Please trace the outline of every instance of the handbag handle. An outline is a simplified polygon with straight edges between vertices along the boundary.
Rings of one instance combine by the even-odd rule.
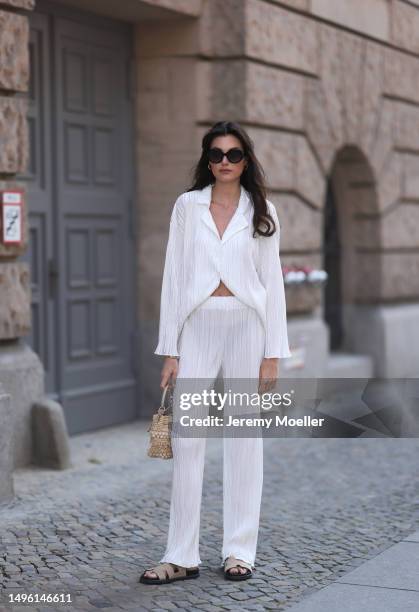
[[[166,408],[164,405],[165,400],[167,392],[169,388],[173,387],[173,385],[169,383],[165,385],[165,387],[162,394],[161,405],[158,411],[159,413],[163,414],[166,412]],[[174,398],[171,398],[171,402],[172,400]]]

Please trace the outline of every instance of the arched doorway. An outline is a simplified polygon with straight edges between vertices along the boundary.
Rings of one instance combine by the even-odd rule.
[[[363,272],[364,255],[368,252],[370,232],[377,234],[371,244],[377,245],[380,219],[373,171],[366,157],[358,147],[348,145],[338,151],[333,161],[327,181],[323,228],[323,266],[328,274],[328,281],[324,290],[324,318],[329,330],[329,344],[330,356],[327,370],[329,375],[338,376],[371,377],[375,370],[373,352],[369,353],[364,344],[360,340],[365,319],[362,313],[369,306],[368,293],[363,290],[364,277]]]

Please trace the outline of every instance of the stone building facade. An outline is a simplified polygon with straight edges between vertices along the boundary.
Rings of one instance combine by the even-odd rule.
[[[267,176],[270,199],[276,204],[281,225],[281,257],[283,266],[304,266],[328,271],[327,288],[286,286],[291,358],[279,364],[283,376],[366,376],[415,377],[419,369],[419,0],[218,0],[49,0],[0,0],[1,89],[0,110],[1,148],[0,152],[1,190],[24,188],[23,241],[18,245],[0,245],[0,381],[11,398],[15,465],[23,465],[32,459],[30,407],[47,394],[63,405],[71,433],[151,414],[156,406],[161,358],[153,355],[157,341],[160,289],[170,210],[178,194],[189,187],[203,132],[218,119],[239,120],[249,132]],[[49,237],[41,231],[50,216],[54,220]],[[0,425],[10,421],[0,405]]]

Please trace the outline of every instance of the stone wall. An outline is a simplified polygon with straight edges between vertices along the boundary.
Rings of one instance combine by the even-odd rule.
[[[2,384],[0,382],[0,503],[9,499],[13,493],[13,481],[12,477],[13,463],[13,414],[10,395],[6,393]]]
[[[26,115],[27,111],[27,99],[15,96],[16,92],[27,92],[29,84],[29,59],[28,48],[29,26],[27,17],[0,9],[0,51],[2,59],[0,71],[0,190],[17,189],[24,190],[24,186],[13,180],[13,175],[26,170],[28,155],[28,139]],[[24,222],[23,227],[24,231],[23,242],[19,245],[6,245],[0,240],[0,290],[2,298],[0,304],[0,341],[14,339],[28,333],[30,322],[29,316],[30,310],[29,272],[27,264],[12,261],[24,253],[28,245],[27,208],[27,200],[25,196],[23,210]],[[7,3],[14,7],[30,8],[34,3],[15,0]],[[1,217],[0,219],[0,231],[3,231]]]
[[[137,28],[138,112],[139,197],[140,205],[139,299],[148,334],[145,350],[149,355],[154,343],[169,211],[199,153],[201,136],[212,123],[223,118],[240,121],[248,130],[267,175],[270,198],[277,207],[282,230],[281,263],[322,267],[324,210],[328,177],[336,174],[343,183],[335,187],[341,195],[340,207],[349,230],[345,233],[347,274],[345,294],[353,306],[391,306],[419,302],[419,144],[419,7],[402,0],[371,0],[367,11],[363,0],[337,3],[333,0],[212,0],[204,1],[200,19],[142,25]],[[304,299],[314,318],[321,316],[322,293],[315,291]],[[305,309],[291,291],[287,290],[290,328],[294,328],[293,315]]]
[[[321,220],[325,199],[326,178],[332,170],[337,153],[349,144],[362,151],[373,172],[376,188],[376,198],[369,201],[370,213],[377,215],[368,223],[390,227],[386,216],[389,212],[400,233],[392,239],[401,247],[408,241],[414,251],[396,253],[385,244],[375,245],[374,252],[360,254],[360,265],[377,269],[374,263],[377,258],[382,262],[378,274],[358,298],[363,301],[399,300],[419,298],[419,286],[414,281],[414,274],[419,278],[419,224],[406,232],[407,199],[419,199],[418,164],[418,145],[409,134],[411,125],[416,129],[419,108],[417,87],[419,59],[370,40],[360,33],[344,31],[327,22],[260,0],[247,0],[243,5],[243,24],[246,36],[233,36],[226,48],[217,44],[205,48],[208,59],[200,60],[206,73],[207,97],[210,101],[199,116],[199,121],[206,124],[224,113],[245,123],[254,139],[278,208],[283,230],[284,263],[291,263],[286,250],[300,251],[306,264],[315,264],[316,255],[309,253],[322,247]],[[221,12],[225,28],[237,21],[237,7],[216,0],[201,21],[204,33],[214,31]],[[368,23],[387,23],[389,2],[369,3]],[[335,14],[333,2],[312,2],[312,12],[334,21]],[[399,3],[395,3],[393,20],[398,18]],[[384,230],[380,229],[373,234],[380,237]],[[419,19],[419,8],[413,16]],[[410,204],[413,216],[417,210]],[[208,33],[202,40],[211,39]]]
[[[25,429],[25,447],[23,463],[30,461],[31,440],[28,422],[31,397],[25,397],[25,418],[21,419],[22,389],[29,390],[27,386],[28,380],[24,371],[24,362],[20,358],[23,352],[18,340],[30,331],[30,311],[31,303],[29,267],[26,263],[18,262],[17,258],[26,251],[28,244],[28,205],[24,185],[15,179],[15,175],[25,171],[28,159],[28,134],[26,117],[28,106],[26,95],[29,87],[29,23],[25,10],[34,8],[35,2],[31,0],[1,0],[0,5],[0,55],[2,59],[0,66],[0,190],[21,190],[23,194],[23,238],[20,244],[6,244],[0,239],[0,451],[0,498],[9,496],[12,491],[11,474],[14,460],[15,438],[21,430]],[[0,214],[0,231],[3,236],[2,218]]]

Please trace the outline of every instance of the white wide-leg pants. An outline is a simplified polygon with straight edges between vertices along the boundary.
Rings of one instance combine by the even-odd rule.
[[[182,379],[188,379],[188,392],[192,381],[197,379],[197,387],[201,393],[204,388],[211,389],[220,369],[225,383],[228,378],[229,389],[243,391],[257,393],[260,366],[263,358],[265,343],[264,327],[256,311],[249,307],[234,296],[211,296],[194,310],[185,322],[179,341],[179,367],[174,396],[174,406],[182,390]],[[221,565],[228,556],[232,555],[254,565],[256,553],[263,479],[263,436],[252,429],[251,437],[231,437],[224,434],[223,445],[223,542],[221,554]],[[202,563],[199,552],[200,517],[206,437],[172,436],[173,460],[173,475],[168,538],[166,550],[161,562],[171,562],[184,567],[196,566]],[[192,413],[204,418],[208,413],[209,407],[202,404]],[[242,407],[234,406],[234,415],[239,414]],[[259,413],[253,405],[252,414]]]

